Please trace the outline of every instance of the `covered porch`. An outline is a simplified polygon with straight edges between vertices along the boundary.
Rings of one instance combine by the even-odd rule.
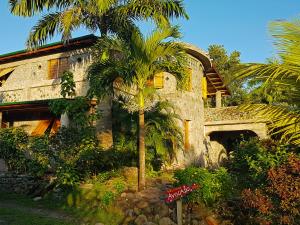
[[[50,112],[49,105],[49,100],[43,100],[41,101],[20,102],[0,103],[0,116],[1,128],[5,128],[18,127],[24,129],[29,135],[36,136],[42,135],[46,133],[56,133],[61,125],[60,120],[57,116]]]

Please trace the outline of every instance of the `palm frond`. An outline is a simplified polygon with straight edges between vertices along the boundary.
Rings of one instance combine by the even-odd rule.
[[[29,17],[33,16],[34,15],[43,11],[44,8],[49,9],[54,6],[55,6],[57,1],[55,0],[9,0],[10,8],[12,14],[20,16]],[[64,2],[64,0],[60,1],[63,2]]]
[[[174,18],[183,17],[187,19],[188,19],[188,16],[185,10],[182,0],[129,0],[129,4],[123,9],[124,13],[128,14],[133,18],[141,18],[145,19],[150,18],[155,19],[156,22],[161,22],[161,19],[158,19],[158,15],[163,16],[167,21],[169,17],[170,18]]]
[[[35,48],[44,44],[45,44],[48,39],[53,37],[60,28],[61,21],[60,21],[62,13],[61,12],[58,12],[54,13],[48,14],[38,21],[38,22],[33,28],[27,41],[27,44],[28,48]]]
[[[288,142],[294,144],[300,144],[300,140],[298,138],[300,134],[300,111],[296,110],[291,107],[287,105],[278,105],[256,104],[252,104],[248,105],[241,105],[240,109],[248,112],[255,116],[255,118],[264,121],[268,123],[269,129],[270,134],[277,137],[283,142]]]

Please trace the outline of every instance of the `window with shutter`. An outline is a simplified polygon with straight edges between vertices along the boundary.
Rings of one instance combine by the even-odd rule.
[[[56,79],[62,76],[62,75],[65,71],[69,70],[69,61],[67,57],[63,57],[65,58],[53,59],[49,60],[48,63],[48,78],[51,79]]]
[[[64,72],[69,70],[69,61],[68,57],[63,57],[65,58],[60,58],[59,61],[59,66],[58,77],[61,77]]]
[[[202,96],[205,101],[207,98],[207,81],[206,77],[202,77]]]
[[[160,89],[164,87],[164,73],[163,72],[156,74],[154,77],[154,87]]]
[[[48,79],[56,79],[58,76],[58,65],[59,65],[58,61],[60,60],[57,59],[52,59],[48,61]]]

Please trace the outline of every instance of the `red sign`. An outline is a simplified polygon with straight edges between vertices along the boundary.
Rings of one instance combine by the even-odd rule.
[[[194,184],[190,186],[186,185],[181,186],[173,189],[170,189],[166,191],[167,197],[165,200],[167,203],[170,203],[178,199],[183,197],[192,192],[199,187],[197,184]]]

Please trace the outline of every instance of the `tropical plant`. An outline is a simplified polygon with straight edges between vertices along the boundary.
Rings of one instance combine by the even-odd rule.
[[[289,224],[293,225],[299,224],[300,218],[300,197],[299,199],[300,191],[300,174],[299,176],[300,168],[300,157],[292,154],[285,163],[283,163],[279,166],[270,169],[267,173],[267,186],[262,188],[253,190],[249,189],[245,189],[242,194],[244,206],[249,211],[252,218],[255,218],[255,224]]]
[[[175,149],[180,149],[182,146],[183,139],[181,130],[175,120],[180,120],[180,117],[176,114],[173,106],[167,101],[156,102],[154,107],[149,111],[145,111],[145,131],[146,129],[145,143],[148,154],[146,154],[146,160],[149,166],[149,169],[159,170],[164,162],[170,162],[174,159],[175,153]],[[113,119],[114,149],[121,151],[127,150],[128,151],[136,152],[137,148],[136,143],[137,143],[138,121],[137,122],[138,117],[137,112],[130,113],[122,107],[123,103],[115,102],[113,104]]]
[[[65,41],[69,40],[73,31],[81,26],[94,33],[99,30],[101,35],[105,36],[110,33],[115,33],[123,37],[130,37],[131,31],[137,29],[134,22],[150,18],[159,25],[164,25],[169,23],[169,18],[183,17],[188,18],[184,8],[182,0],[94,0],[87,1],[79,0],[9,0],[11,12],[16,16],[31,17],[48,10],[50,12],[43,16],[32,29],[27,43],[29,47],[35,47],[44,44],[48,39],[53,37],[57,32],[62,34],[62,39]]]
[[[137,31],[133,32],[129,40],[110,38],[101,39],[95,47],[96,51],[95,57],[95,62],[91,66],[88,73],[88,77],[90,84],[89,95],[102,98],[108,95],[121,96],[125,98],[127,109],[133,112],[138,111],[139,124],[138,129],[139,141],[139,186],[142,190],[145,185],[145,119],[144,115],[145,111],[150,109],[154,106],[155,100],[155,88],[149,85],[149,80],[153,79],[156,74],[167,71],[173,73],[178,79],[178,83],[183,82],[187,74],[184,65],[185,50],[182,45],[166,39],[181,37],[177,28],[169,28],[159,29],[153,32],[149,37],[145,38],[142,34]]]
[[[239,184],[238,189],[249,188],[255,188],[260,187],[265,185],[267,177],[267,171],[271,168],[278,166],[286,161],[292,152],[298,150],[289,145],[281,145],[276,142],[272,140],[265,140],[259,141],[258,138],[252,138],[248,140],[242,140],[234,149],[232,153],[232,159],[229,161],[228,166],[230,173],[236,176]]]
[[[188,201],[196,203],[203,203],[208,206],[212,206],[222,200],[226,199],[232,195],[234,185],[234,181],[230,175],[225,168],[219,168],[214,171],[211,171],[205,168],[189,167],[183,170],[179,170],[175,172],[174,176],[177,180],[176,185],[188,185],[197,184],[199,187],[192,193],[187,197]]]
[[[266,64],[247,64],[242,70],[237,73],[237,78],[250,78],[256,80],[260,86],[262,90],[267,91],[271,89],[288,96],[284,101],[272,102],[272,104],[260,104],[246,105],[242,108],[246,110],[254,111],[257,115],[269,121],[271,134],[280,138],[281,141],[287,142],[298,145],[300,144],[300,113],[299,109],[300,103],[300,80],[299,82],[300,74],[300,20],[296,20],[292,22],[284,21],[275,22],[271,23],[270,28],[271,33],[275,40],[275,45],[278,51],[277,59],[273,60]]]
[[[240,60],[240,52],[234,50],[230,55],[222,45],[218,45],[214,44],[215,45],[210,45],[208,49],[209,55],[212,60],[214,65],[224,80],[228,87],[232,95],[226,97],[224,100],[224,105],[229,106],[234,106],[242,104],[246,100],[247,96],[247,92],[244,87],[245,83],[239,80],[235,80],[234,73],[241,65]]]

